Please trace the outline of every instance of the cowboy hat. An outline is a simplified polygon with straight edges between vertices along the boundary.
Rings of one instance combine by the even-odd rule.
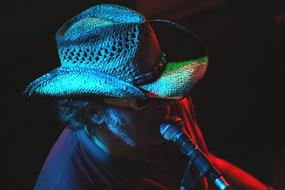
[[[107,4],[100,4],[92,7],[80,13],[66,22],[56,33],[56,41],[61,65],[53,70],[30,83],[24,92],[28,96],[36,95],[53,96],[91,96],[118,97],[150,97],[168,99],[179,99],[185,97],[196,83],[202,78],[205,73],[208,61],[206,52],[200,40],[191,32],[179,24],[164,20],[148,20],[140,14],[128,8],[117,5]],[[179,53],[174,52],[179,49]]]

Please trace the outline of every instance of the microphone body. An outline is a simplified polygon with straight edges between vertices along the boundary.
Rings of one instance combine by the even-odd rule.
[[[171,123],[165,123],[161,124],[160,128],[160,132],[163,137],[167,140],[169,140],[175,143],[180,149],[189,159],[189,161],[195,165],[199,172],[199,177],[202,177],[207,176],[216,186],[219,190],[233,190],[223,177],[221,173],[216,169],[204,153],[199,149],[197,145],[192,142],[184,133],[183,131],[179,129],[176,125],[170,122]],[[182,122],[181,119],[178,121]]]

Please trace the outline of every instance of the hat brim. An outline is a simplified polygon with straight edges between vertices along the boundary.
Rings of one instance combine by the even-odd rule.
[[[100,72],[96,70],[85,67],[63,67],[61,66],[42,76],[34,81],[30,83],[24,92],[28,96],[36,95],[45,96],[67,97],[86,96],[91,96],[93,95],[110,97],[145,97],[144,93],[136,87],[113,76],[105,73]]]
[[[148,92],[148,96],[153,97],[168,99],[179,99],[187,96],[196,83],[202,79],[207,69],[208,63],[208,59],[206,50],[203,44],[199,38],[193,33],[184,27],[176,23],[165,20],[150,20],[149,22],[156,35],[157,38],[160,45],[161,51],[167,55],[168,63],[164,71],[161,75],[159,79],[150,84],[145,85],[141,86],[142,89]]]
[[[190,91],[197,82],[202,78],[205,73],[207,66],[207,57],[205,57],[195,60],[186,61],[180,62],[175,62],[169,63],[159,79],[152,83],[145,85],[139,87],[146,91],[148,96],[153,98],[174,99],[180,99],[188,95]]]
[[[139,86],[135,86],[119,79],[115,76],[107,74],[85,67],[59,67],[30,83],[24,92],[28,96],[36,95],[53,96],[57,96],[61,97],[66,96],[91,96],[124,97],[144,97],[146,96],[154,98],[173,99],[179,99],[188,95],[190,91],[197,82],[201,80],[205,73],[208,65],[208,60],[205,49],[201,41],[191,32],[182,26],[172,22],[164,20],[151,20],[149,22],[155,33],[160,45],[161,51],[167,55],[168,62],[165,69],[158,79],[151,83]]]

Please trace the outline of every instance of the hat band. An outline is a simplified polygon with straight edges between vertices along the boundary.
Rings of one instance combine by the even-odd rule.
[[[138,76],[137,75],[134,79],[126,81],[130,83],[131,83],[136,86],[144,85],[149,83],[153,81],[158,78],[166,67],[167,63],[167,58],[165,53],[161,53],[160,58],[157,64],[148,72]]]

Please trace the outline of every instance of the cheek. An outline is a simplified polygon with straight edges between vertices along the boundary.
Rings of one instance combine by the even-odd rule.
[[[170,111],[170,107],[167,105],[161,105],[163,106],[154,107],[149,110],[147,114],[144,114],[148,116],[149,122],[154,123],[160,123],[164,121],[169,115]]]
[[[117,125],[112,127],[116,127],[118,129],[112,129],[112,131],[122,138],[128,141],[127,144],[143,144],[149,142],[150,143],[160,138],[159,128],[160,124],[166,119],[169,114],[169,106],[165,106],[161,107],[151,107],[137,112],[132,110],[126,109],[114,109],[110,110],[109,115]]]
[[[159,131],[160,124],[166,120],[169,116],[170,111],[169,106],[163,106],[165,107],[153,108],[149,109],[138,112],[138,114],[134,117],[133,126],[135,126],[137,131],[143,133],[148,133],[146,132],[152,133],[156,131],[154,130],[158,130]]]

